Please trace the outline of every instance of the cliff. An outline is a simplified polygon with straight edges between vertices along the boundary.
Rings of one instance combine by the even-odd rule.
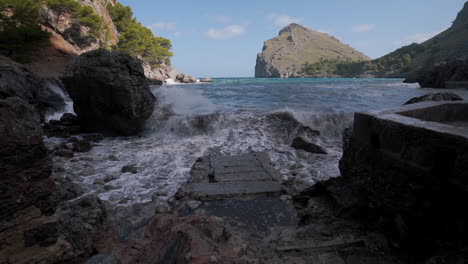
[[[355,61],[362,61],[371,60],[366,55],[349,46],[342,43],[337,39],[327,34],[311,30],[297,24],[291,24],[282,29],[277,37],[267,40],[264,44],[262,52],[257,55],[255,71],[255,77],[264,78],[273,77],[280,78],[301,77],[303,67],[305,63],[314,63],[326,60],[332,60],[348,62]]]
[[[452,61],[458,59],[468,59],[468,2],[466,2],[454,21],[451,27],[432,38],[420,44],[415,43],[398,49],[391,53],[370,62],[364,66],[360,75],[364,75],[378,77],[407,77],[410,72],[412,72],[429,68],[444,61]]]
[[[183,75],[170,65],[171,47],[170,40],[156,36],[134,18],[130,7],[125,7],[116,0],[80,0],[54,1],[50,0],[42,3],[37,9],[29,10],[35,21],[40,24],[42,30],[48,32],[50,36],[47,43],[35,43],[23,50],[15,50],[13,58],[17,56],[28,70],[39,77],[59,81],[65,72],[66,66],[73,58],[87,52],[101,48],[114,49],[128,53],[140,59],[145,66],[146,77],[158,84],[173,76],[175,81],[186,82],[193,82],[197,80],[185,74],[181,79],[174,78]],[[15,12],[25,12],[19,6],[15,6],[15,1],[10,1],[1,9],[11,17]],[[127,32],[121,28],[124,23],[127,29],[134,30],[136,26],[141,35],[129,40]],[[132,47],[138,44],[144,45],[139,50],[144,50],[143,54],[134,54]],[[8,50],[0,50],[3,55],[10,56],[12,52]],[[126,18],[115,17],[119,12],[125,12]],[[153,54],[153,57],[147,58],[144,54]],[[132,39],[136,43],[129,43]],[[0,42],[5,40],[1,38]]]

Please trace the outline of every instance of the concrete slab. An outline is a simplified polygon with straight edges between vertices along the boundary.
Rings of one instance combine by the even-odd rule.
[[[273,180],[270,174],[263,170],[258,170],[256,171],[243,171],[237,172],[235,171],[231,173],[215,173],[214,176],[214,180],[217,182],[230,182],[251,181],[271,181]]]
[[[248,182],[236,182],[214,183],[193,183],[189,185],[186,191],[192,193],[193,196],[197,197],[230,196],[243,195],[266,194],[280,194],[284,190],[283,186],[275,182],[271,181],[250,181]]]

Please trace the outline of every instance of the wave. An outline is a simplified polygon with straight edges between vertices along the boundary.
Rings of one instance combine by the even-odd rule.
[[[62,89],[56,84],[51,82],[48,82],[47,84],[51,91],[52,91],[57,94],[62,98],[64,99],[65,105],[61,110],[52,112],[46,115],[45,120],[47,123],[51,120],[59,120],[63,114],[67,113],[71,113],[75,114],[73,107],[73,102],[69,95]]]

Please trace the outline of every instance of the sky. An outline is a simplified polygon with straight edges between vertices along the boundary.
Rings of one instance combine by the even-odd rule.
[[[278,35],[279,30],[290,23],[297,23],[314,30],[324,32],[334,36],[345,43],[373,58],[378,58],[400,47],[414,42],[420,43],[450,27],[457,14],[462,8],[466,0],[301,0],[173,0],[167,1],[145,0],[119,0],[122,4],[131,6],[135,16],[142,24],[152,29],[155,35],[168,38],[172,41],[174,56],[171,63],[180,71],[196,77],[253,77],[257,53],[261,52],[263,42]]]

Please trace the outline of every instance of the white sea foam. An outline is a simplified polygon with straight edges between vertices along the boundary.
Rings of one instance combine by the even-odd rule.
[[[165,84],[168,85],[176,85],[180,83],[178,83],[174,80],[175,79],[169,78],[165,80]]]
[[[73,102],[69,96],[69,95],[64,92],[58,85],[54,83],[48,82],[47,84],[52,91],[59,95],[63,98],[65,102],[65,106],[61,111],[57,111],[46,115],[46,122],[48,122],[51,120],[59,120],[62,115],[66,113],[72,113],[74,114],[73,106]]]
[[[285,181],[296,180],[308,185],[318,181],[339,175],[338,162],[341,157],[341,144],[342,130],[352,122],[352,113],[357,110],[362,110],[400,105],[410,98],[426,93],[409,85],[402,85],[398,81],[386,80],[369,81],[365,80],[350,83],[340,80],[333,84],[314,83],[300,82],[294,86],[283,81],[266,80],[264,84],[259,80],[244,79],[240,80],[228,80],[223,84],[156,86],[152,88],[158,100],[153,116],[147,122],[147,126],[142,136],[122,138],[108,138],[102,141],[88,153],[79,153],[71,160],[54,156],[54,176],[57,180],[66,179],[80,184],[89,193],[96,193],[102,199],[114,206],[125,206],[152,201],[157,204],[166,202],[190,177],[190,169],[197,158],[212,153],[233,155],[254,151],[263,151],[267,153],[280,171]],[[302,132],[302,137],[325,148],[329,155],[320,155],[294,149],[290,145],[293,138],[298,134],[298,123],[320,131],[321,135],[315,136]],[[138,168],[136,174],[121,172],[122,167],[130,164],[134,165]],[[52,147],[59,143],[59,139],[47,139],[47,145]]]

